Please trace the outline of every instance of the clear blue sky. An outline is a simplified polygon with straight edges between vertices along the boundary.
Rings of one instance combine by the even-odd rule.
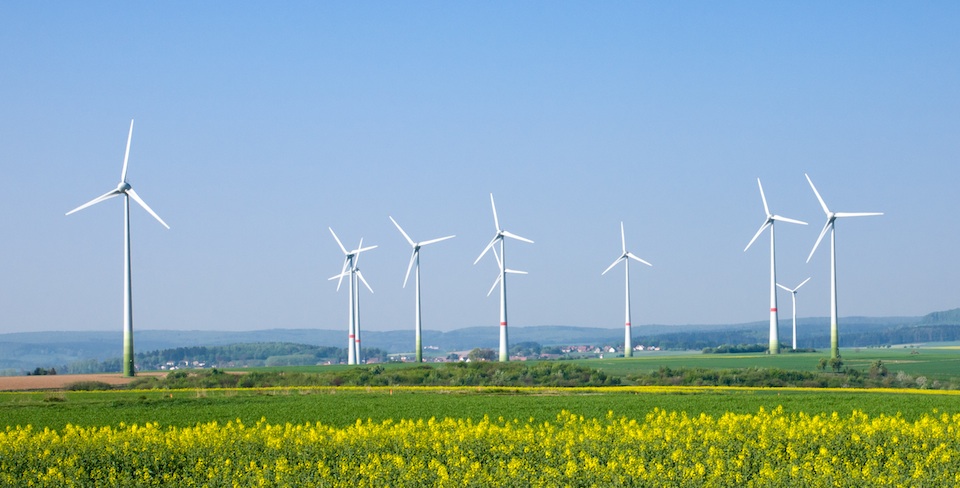
[[[537,243],[508,242],[508,266],[531,274],[509,277],[511,326],[558,324],[619,328],[623,319],[623,270],[599,275],[620,253],[619,221],[625,222],[629,249],[655,266],[632,266],[634,324],[712,324],[767,320],[768,242],[742,252],[764,217],[755,179],[761,177],[773,212],[810,222],[810,226],[778,226],[779,278],[791,287],[811,275],[799,298],[800,316],[829,315],[829,247],[822,247],[808,265],[804,262],[825,218],[803,175],[807,171],[835,211],[885,211],[884,216],[838,222],[840,315],[918,315],[959,306],[960,192],[960,6],[955,2],[754,2],[1,2],[0,14],[0,331],[121,329],[122,201],[112,200],[67,217],[63,213],[117,185],[129,120],[136,118],[128,178],[138,192],[173,228],[167,231],[138,207],[133,213],[135,327],[141,329],[347,328],[347,294],[326,279],[340,271],[342,255],[326,228],[331,225],[347,244],[378,244],[360,263],[376,294],[363,296],[362,319],[366,331],[413,328],[413,289],[401,287],[410,249],[388,219],[391,214],[417,240],[458,234],[422,251],[425,329],[498,325],[497,296],[485,296],[497,273],[492,258],[472,264],[494,233],[488,194],[494,192],[503,227]],[[789,315],[789,295],[780,294],[782,319]]]

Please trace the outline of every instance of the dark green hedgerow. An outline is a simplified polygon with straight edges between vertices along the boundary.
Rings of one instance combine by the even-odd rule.
[[[273,371],[256,371],[245,374],[230,374],[218,369],[188,371],[180,370],[169,373],[165,378],[149,377],[139,378],[128,385],[133,389],[147,389],[214,388],[221,387],[228,388],[306,386],[531,386],[560,387],[589,386],[613,386],[621,384],[620,378],[608,375],[602,371],[577,364],[565,362],[538,363],[534,364],[477,362],[479,363],[454,363],[437,366],[423,365],[406,368],[395,368],[387,369],[379,365],[358,367],[339,371],[312,373]]]

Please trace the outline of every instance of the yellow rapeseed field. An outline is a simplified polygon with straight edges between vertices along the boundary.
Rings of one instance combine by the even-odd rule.
[[[398,486],[598,486],[704,486],[708,487],[829,486],[960,486],[960,416],[931,412],[912,422],[896,416],[790,414],[779,408],[751,414],[725,414],[719,417],[655,410],[640,420],[610,414],[600,419],[586,418],[564,411],[549,423],[497,418],[362,422],[341,429],[320,424],[213,423],[181,428],[153,424],[90,428],[71,426],[58,430],[9,427],[0,434],[0,486],[195,486],[199,487],[298,486],[363,487]]]

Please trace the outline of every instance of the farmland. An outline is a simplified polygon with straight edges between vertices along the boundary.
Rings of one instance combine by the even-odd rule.
[[[954,392],[765,390],[761,389],[611,387],[596,390],[383,388],[7,393],[0,396],[0,413],[9,425],[0,435],[0,481],[7,485],[64,486],[73,483],[113,486],[238,485],[242,486],[322,484],[333,486],[377,486],[388,480],[397,486],[504,486],[514,484],[534,486],[658,486],[777,486],[798,484],[844,486],[946,485],[955,482],[960,460],[960,396]]]
[[[0,415],[7,430],[0,433],[0,484],[18,485],[30,480],[37,486],[94,485],[111,486],[238,485],[282,485],[375,486],[389,479],[397,486],[494,486],[515,483],[532,486],[661,486],[771,486],[794,485],[878,486],[954,484],[960,468],[960,391],[907,389],[692,387],[635,386],[567,387],[390,386],[368,387],[295,386],[266,388],[211,388],[87,391],[50,390],[0,392]],[[777,356],[669,354],[636,358],[557,362],[601,370],[611,377],[623,378],[664,368],[778,368],[812,372],[821,355],[813,353]],[[896,373],[923,375],[951,384],[960,351],[950,348],[846,350],[844,359],[849,367],[866,368],[880,358]],[[351,371],[345,367],[303,367],[296,374]],[[387,364],[385,374],[412,372],[411,365]]]

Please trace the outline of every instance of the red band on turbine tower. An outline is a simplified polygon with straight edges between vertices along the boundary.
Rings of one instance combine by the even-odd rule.
[[[625,325],[626,327],[630,327],[631,325],[631,323],[630,322],[626,322]]]
[[[352,339],[356,338],[355,337],[355,335],[353,334],[349,334],[349,338]]]
[[[507,326],[507,322],[503,321],[505,322],[500,322],[500,325],[503,326]]]
[[[770,311],[772,312],[776,312],[779,310],[776,308],[770,308]]]

